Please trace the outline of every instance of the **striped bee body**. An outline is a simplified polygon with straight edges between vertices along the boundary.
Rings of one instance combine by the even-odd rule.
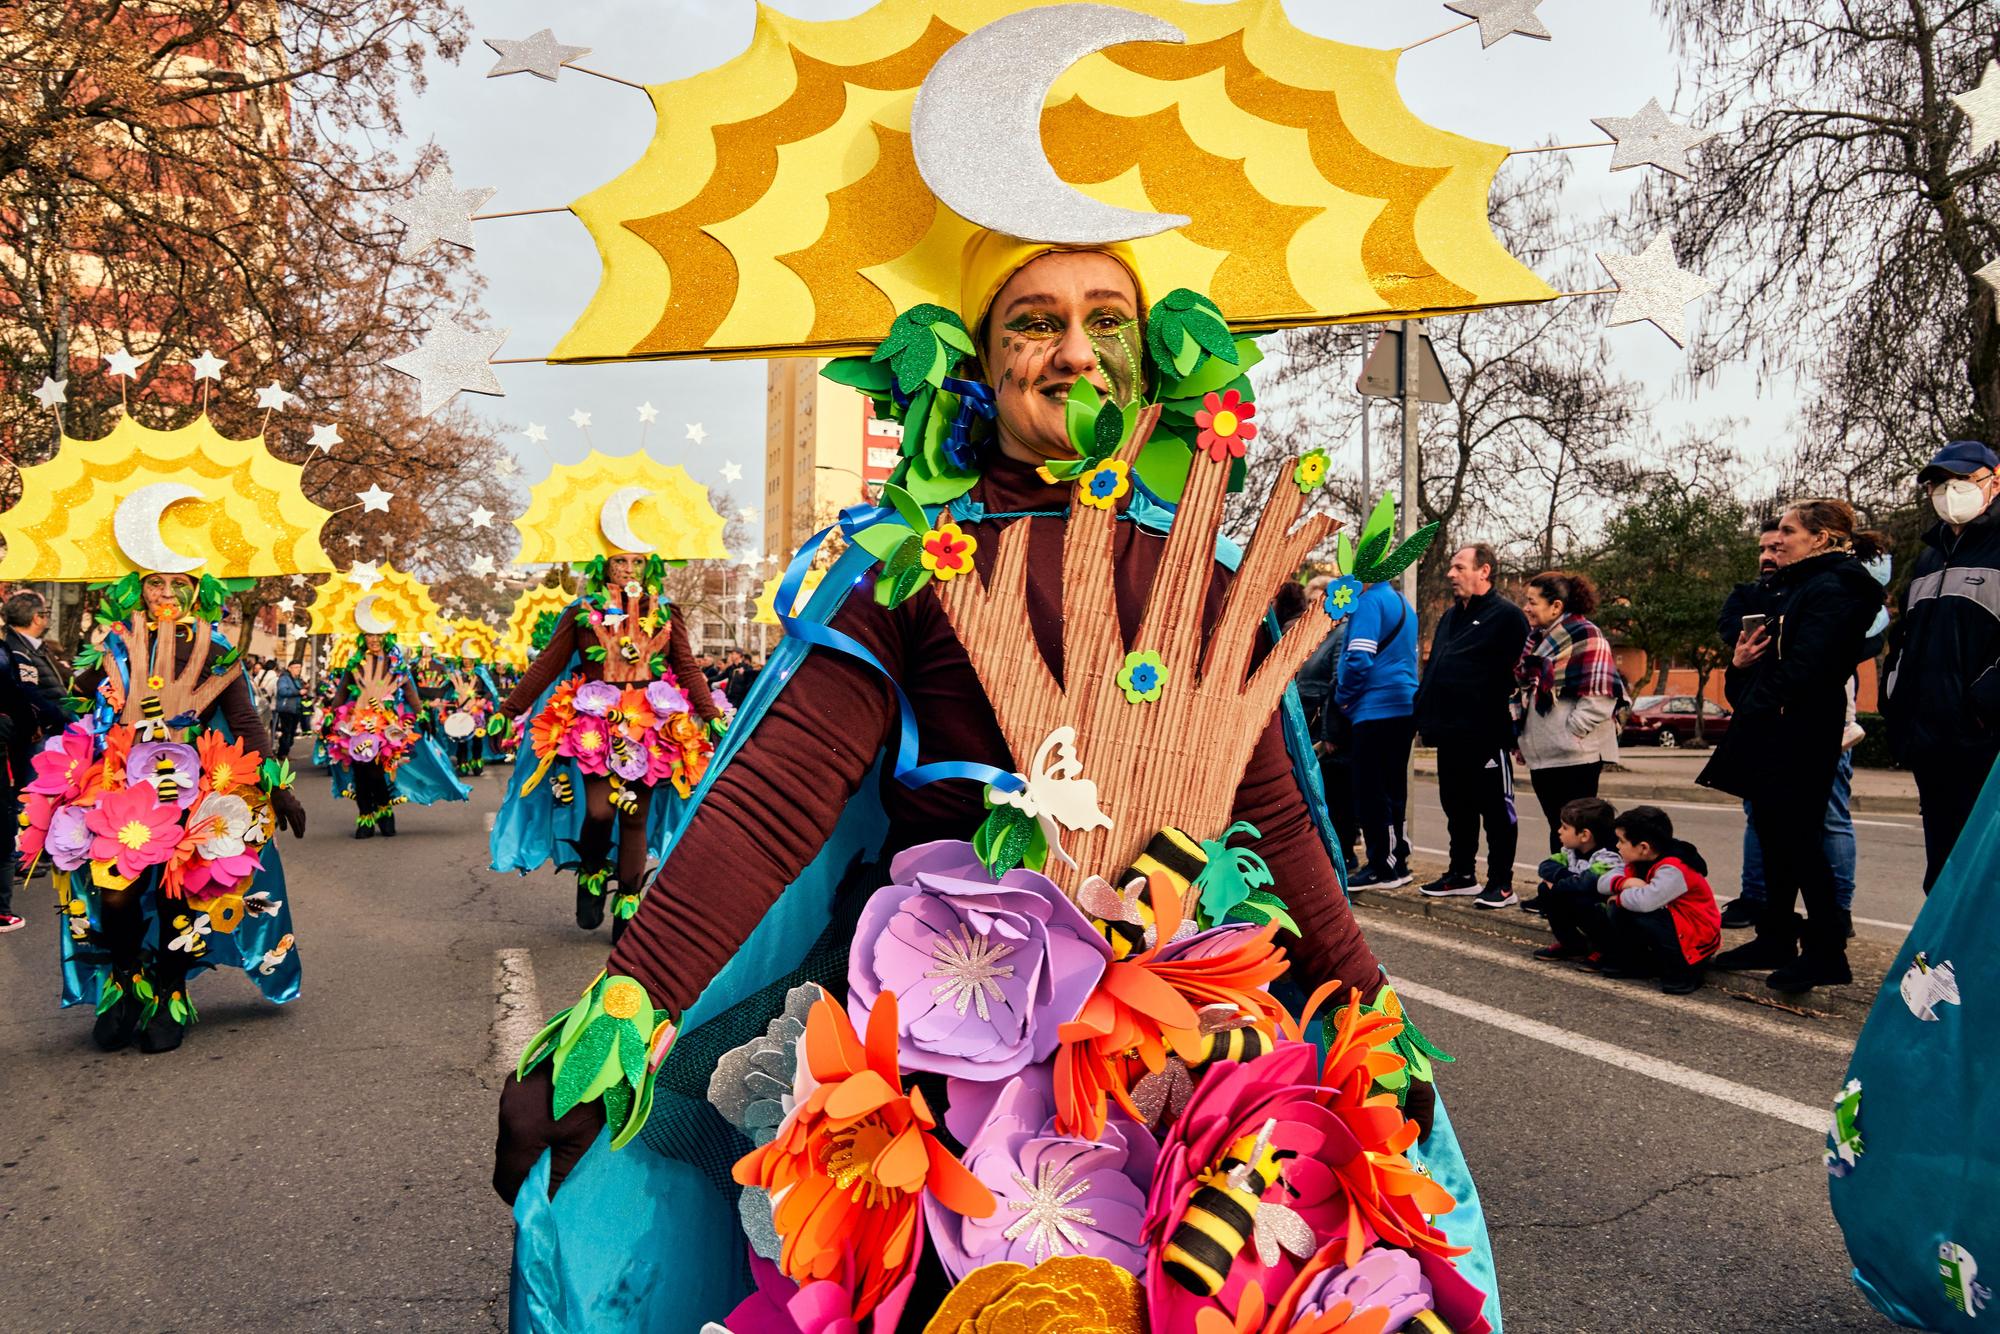
[[[1200,845],[1180,831],[1169,827],[1157,833],[1131,865],[1121,872],[1114,883],[1125,890],[1101,889],[1092,896],[1079,895],[1079,902],[1110,945],[1114,960],[1122,960],[1157,945],[1156,916],[1151,898],[1156,885],[1170,885],[1181,903],[1185,920],[1191,927],[1192,886],[1208,863]]]
[[[559,773],[550,779],[551,794],[558,805],[570,805],[574,799],[574,785],[568,773]]]
[[[1163,1271],[1183,1288],[1202,1296],[1213,1296],[1221,1290],[1236,1259],[1250,1243],[1262,1197],[1279,1179],[1283,1162],[1294,1154],[1274,1149],[1269,1142],[1276,1125],[1268,1121],[1258,1134],[1237,1139],[1214,1168],[1202,1175],[1182,1219],[1170,1237],[1163,1253]]]
[[[1196,1073],[1212,1064],[1227,1061],[1245,1063],[1269,1052],[1273,1046],[1273,1038],[1256,1027],[1243,1026],[1208,1032],[1205,1026],[1200,1039],[1200,1058],[1189,1068]]]
[[[157,793],[163,803],[172,804],[177,802],[181,791],[176,765],[172,757],[163,753],[156,760],[154,785]]]

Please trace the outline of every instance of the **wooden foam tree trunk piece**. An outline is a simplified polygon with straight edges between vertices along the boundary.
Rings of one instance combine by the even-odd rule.
[[[190,653],[186,665],[176,668],[176,622],[162,623],[155,634],[143,610],[134,611],[120,631],[126,643],[130,677],[120,721],[135,726],[145,721],[148,700],[156,701],[158,716],[165,718],[204,714],[226,690],[235,673],[206,674],[211,644],[211,627],[208,622],[192,621]],[[160,690],[150,688],[149,678],[158,678],[162,683]]]
[[[1027,612],[1027,522],[1005,528],[989,580],[973,574],[938,585],[939,596],[995,710],[1018,770],[1024,768],[1051,732],[1067,724],[1078,731],[1077,755],[1114,828],[1063,834],[1076,869],[1051,856],[1046,872],[1073,894],[1086,875],[1115,876],[1161,827],[1172,825],[1198,838],[1214,838],[1227,824],[1253,748],[1294,675],[1333,628],[1317,599],[1295,620],[1249,680],[1245,680],[1257,630],[1277,588],[1339,525],[1319,514],[1293,528],[1304,498],[1283,468],[1204,652],[1202,625],[1229,468],[1198,453],[1145,608],[1134,650],[1156,650],[1168,670],[1164,691],[1156,701],[1132,704],[1117,683],[1128,648],[1121,640],[1114,588],[1114,511],[1073,504],[1063,551],[1063,680],[1060,685],[1038,649]],[[1131,463],[1146,432],[1142,431],[1122,456]]]

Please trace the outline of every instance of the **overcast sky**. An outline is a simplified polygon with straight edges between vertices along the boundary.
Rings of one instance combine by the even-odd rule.
[[[569,70],[553,84],[524,73],[487,80],[494,57],[480,37],[520,38],[549,25],[563,42],[594,48],[580,63],[641,83],[677,79],[713,67],[747,47],[755,10],[750,0],[601,0],[562,6],[545,0],[465,0],[475,38],[461,65],[435,67],[430,87],[409,107],[408,128],[447,150],[460,188],[497,186],[489,211],[564,205],[611,178],[636,159],[654,130],[650,105],[640,92]],[[1555,134],[1563,143],[1599,139],[1592,117],[1633,114],[1653,95],[1672,110],[1678,76],[1664,35],[1645,0],[1545,0],[1539,15],[1556,36],[1550,43],[1514,35],[1483,51],[1471,29],[1408,53],[1401,69],[1405,101],[1430,123],[1492,142],[1526,146]],[[625,453],[640,443],[637,405],[648,401],[661,411],[645,445],[658,459],[686,464],[699,481],[718,486],[725,463],[742,464],[745,480],[729,487],[738,506],[762,506],[763,363],[654,362],[590,367],[507,366],[499,369],[506,398],[461,398],[509,430],[540,422],[557,458],[578,458],[591,444],[567,419],[574,409],[592,413],[591,441],[607,453]],[[484,300],[494,327],[512,330],[501,356],[537,355],[552,349],[594,292],[600,270],[595,249],[582,225],[567,214],[477,223],[477,265],[488,284]],[[1747,374],[1691,401],[1681,384],[1682,357],[1671,343],[1648,325],[1605,331],[1621,367],[1661,401],[1661,426],[1728,415],[1750,419],[1739,441],[1782,439],[1790,403],[1757,395]],[[1366,5],[1358,0],[1286,0],[1294,24],[1330,38],[1383,47],[1406,44],[1453,25],[1457,17],[1428,0]],[[1580,151],[1571,209],[1616,212],[1643,172],[1609,173],[1609,149]],[[872,0],[778,0],[778,8],[807,18],[838,18],[865,10]],[[547,468],[538,448],[518,434],[508,436],[530,481]],[[702,423],[706,444],[686,439],[687,423]],[[1770,451],[1744,446],[1753,463]]]

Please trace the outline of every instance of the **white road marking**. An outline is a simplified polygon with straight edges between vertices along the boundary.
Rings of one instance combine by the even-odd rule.
[[[1771,1093],[1514,1014],[1397,977],[1392,979],[1400,996],[1619,1068],[1691,1092],[1801,1127],[1816,1134],[1826,1134],[1832,1121],[1830,1112]]]
[[[522,1051],[544,1025],[530,951],[522,948],[496,950],[495,982],[496,1010],[491,1037],[490,1066],[502,1080],[512,1072]]]
[[[490,833],[495,827],[497,812],[487,812],[484,817],[484,827]]]
[[[1852,920],[1856,925],[1866,925],[1907,934],[1913,928],[1913,924],[1896,922],[1853,915]],[[1411,851],[1420,854],[1448,859],[1450,854],[1446,850],[1412,845]],[[1534,874],[1539,870],[1539,864],[1516,862],[1512,864],[1516,870]]]
[[[1565,965],[1540,962],[1523,953],[1511,953],[1419,927],[1389,920],[1389,912],[1378,910],[1363,918],[1364,934],[1370,937],[1384,936],[1429,946],[1456,956],[1470,958],[1584,988],[1726,1024],[1731,1028],[1790,1040],[1847,1056],[1853,1051],[1854,1039],[1778,1022],[1753,1013],[1739,1013],[1706,1004],[1691,997],[1666,995],[1647,985],[1616,981]]]

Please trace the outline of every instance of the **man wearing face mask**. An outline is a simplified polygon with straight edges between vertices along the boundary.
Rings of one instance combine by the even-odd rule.
[[[1955,441],[1942,448],[1917,477],[1940,521],[1926,533],[1891,641],[1884,706],[1892,749],[1917,782],[1926,844],[1926,892],[1935,881],[1970,814],[2000,749],[2000,522],[1993,502],[2000,489],[1995,473],[2000,457],[1979,441]]]

